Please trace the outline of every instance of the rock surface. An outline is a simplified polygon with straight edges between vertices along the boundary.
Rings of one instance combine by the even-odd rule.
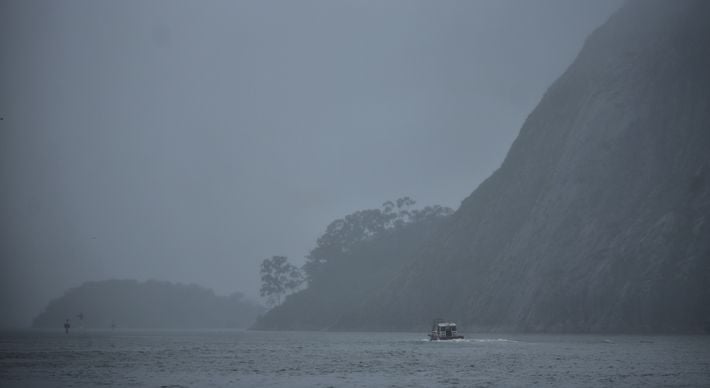
[[[419,327],[439,315],[460,321],[464,327],[490,330],[577,332],[702,332],[710,321],[710,21],[710,2],[704,1],[631,0],[588,38],[577,59],[551,87],[527,119],[501,167],[467,198],[449,223],[427,247],[420,259],[377,296],[361,305],[360,318],[345,327],[361,327],[380,318],[389,323],[395,318],[405,328]]]
[[[319,329],[354,330],[427,330],[432,319],[440,317],[456,321],[464,332],[476,331],[694,333],[710,330],[710,21],[710,0],[631,0],[590,36],[575,61],[546,93],[534,111],[528,117],[501,167],[468,197],[454,215],[415,248],[407,246],[407,258],[389,281],[377,283],[360,302],[332,303],[346,308]],[[311,300],[305,292],[270,314],[266,327],[314,329],[299,324]]]

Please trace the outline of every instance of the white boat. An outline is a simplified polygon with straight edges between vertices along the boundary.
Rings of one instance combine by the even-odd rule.
[[[456,323],[438,319],[434,321],[431,332],[429,335],[431,341],[438,340],[442,340],[463,339],[464,336],[457,334],[457,327]]]

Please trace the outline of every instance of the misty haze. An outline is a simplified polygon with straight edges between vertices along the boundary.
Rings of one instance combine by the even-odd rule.
[[[0,8],[0,387],[98,386],[181,387],[221,386],[333,387],[530,386],[709,386],[710,378],[710,0],[371,0],[174,1],[4,0]]]

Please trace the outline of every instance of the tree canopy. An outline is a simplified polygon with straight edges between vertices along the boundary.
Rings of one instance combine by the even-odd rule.
[[[453,209],[437,205],[418,209],[413,208],[416,203],[412,198],[406,196],[393,201],[387,201],[383,203],[380,209],[370,209],[360,210],[332,222],[328,225],[325,232],[317,241],[317,245],[306,258],[306,263],[303,268],[309,281],[318,276],[328,262],[335,261],[346,254],[359,244],[385,232],[398,228],[410,223],[453,214]]]
[[[299,268],[289,263],[287,257],[283,256],[273,256],[262,261],[260,273],[262,283],[260,293],[261,297],[267,297],[270,305],[275,305],[280,304],[281,299],[284,295],[297,289],[303,282],[303,276]]]
[[[309,255],[303,268],[308,281],[307,287],[290,295],[286,301],[272,309],[258,320],[258,328],[319,330],[327,328],[356,328],[362,322],[357,320],[363,316],[355,315],[362,308],[370,308],[362,304],[375,293],[383,289],[416,259],[431,236],[445,223],[452,210],[441,205],[414,209],[415,201],[405,196],[397,200],[384,202],[380,208],[361,210],[331,222]]]

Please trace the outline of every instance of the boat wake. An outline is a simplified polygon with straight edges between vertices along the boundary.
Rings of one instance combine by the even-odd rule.
[[[492,342],[519,342],[519,341],[508,339],[501,338],[497,338],[495,339],[474,339],[475,342],[485,343]]]

